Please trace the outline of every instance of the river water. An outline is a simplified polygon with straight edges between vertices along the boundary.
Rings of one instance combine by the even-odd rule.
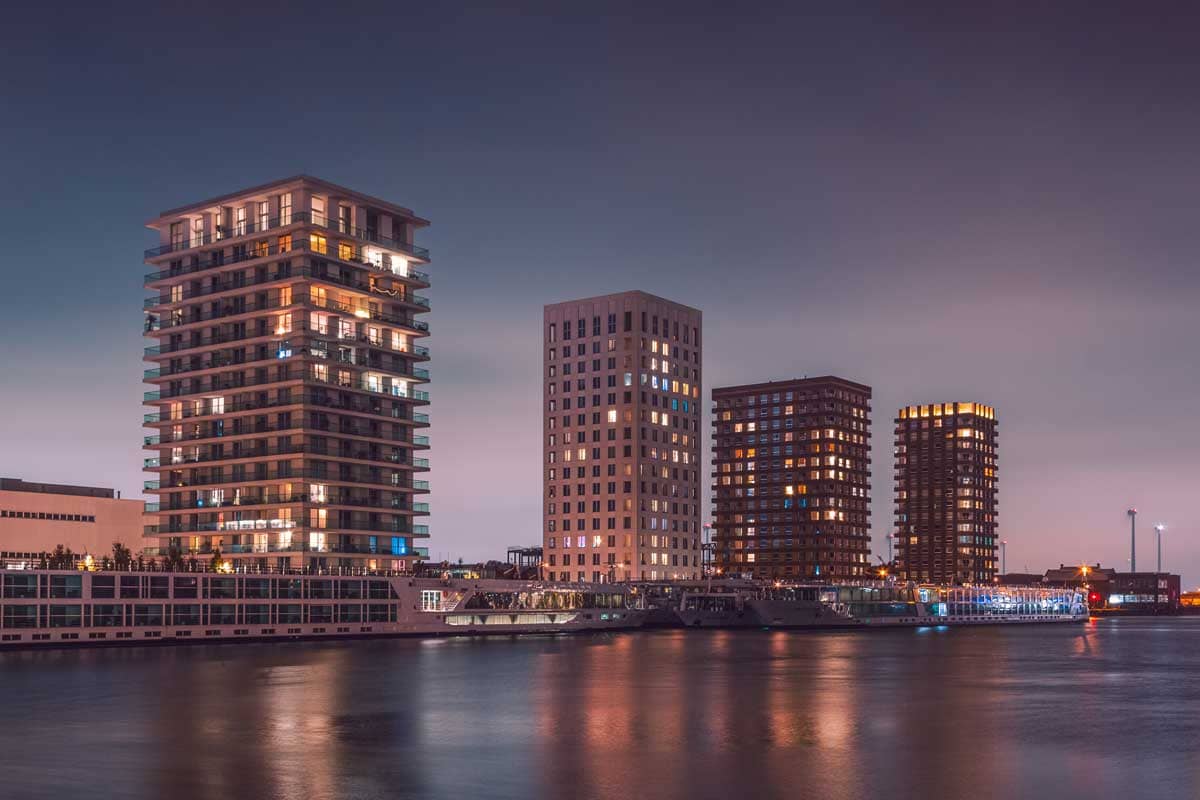
[[[107,649],[0,653],[0,797],[9,798],[567,798],[1109,798],[1200,798],[1200,619],[1129,619],[1065,625],[857,632],[657,631],[600,635]]]

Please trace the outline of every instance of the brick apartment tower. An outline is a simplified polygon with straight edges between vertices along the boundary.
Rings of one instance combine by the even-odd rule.
[[[428,468],[418,452],[427,449],[425,406],[428,350],[417,343],[429,330],[416,316],[428,311],[428,301],[414,291],[429,286],[429,276],[415,268],[429,261],[428,251],[413,244],[414,231],[429,224],[409,209],[307,176],[298,176],[166,211],[148,223],[162,243],[144,254],[148,265],[145,335],[154,341],[144,356],[156,365],[144,377],[158,388],[146,394],[144,403],[155,408],[144,420],[154,431],[143,444],[155,454],[144,466],[159,475],[145,487],[159,498],[147,508],[158,520],[146,533],[149,552],[166,554],[171,547],[204,559],[218,549],[226,558],[265,567],[320,566],[407,570],[424,553],[413,542],[428,535],[427,526],[415,522],[429,510],[419,499],[429,487],[415,476]]]
[[[896,564],[902,575],[910,580],[941,584],[992,583],[997,571],[997,424],[994,408],[977,403],[944,403],[901,408],[895,421],[896,513]]]
[[[544,515],[543,524],[544,574],[548,579],[604,581],[687,579],[700,576],[700,471],[701,311],[641,292],[634,291],[547,305],[544,309],[543,342],[544,372],[543,423]]]
[[[833,376],[714,388],[713,449],[713,534],[714,566],[724,573],[748,573],[755,577],[832,580],[864,577],[870,570],[870,387]]]

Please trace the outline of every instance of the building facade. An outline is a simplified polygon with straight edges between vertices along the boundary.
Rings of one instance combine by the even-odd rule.
[[[686,579],[700,576],[700,564],[699,403],[702,375],[701,311],[637,291],[547,305],[544,309],[543,467],[544,501],[543,529],[544,573],[548,579],[606,581]]]
[[[895,491],[896,565],[903,577],[913,581],[948,584],[991,583],[996,576],[998,543],[997,424],[994,408],[982,404],[961,402],[911,406],[900,409],[895,420]]]
[[[748,574],[758,578],[841,579],[864,577],[870,570],[870,387],[831,376],[717,388],[713,390],[713,547],[715,567],[724,574]]]
[[[429,276],[416,268],[429,262],[429,252],[413,243],[416,230],[429,224],[408,209],[315,178],[299,176],[166,211],[149,223],[161,242],[145,254],[148,265],[145,335],[153,342],[144,355],[153,365],[144,378],[157,387],[144,396],[149,407],[146,469],[158,474],[145,488],[159,498],[147,508],[157,519],[146,531],[152,550],[178,548],[184,555],[214,553],[271,567],[329,566],[409,570],[422,551],[414,545],[429,532],[418,520],[427,513],[424,457],[427,395],[427,349],[419,344],[429,327],[421,318],[430,303],[416,291],[429,286]]]
[[[111,552],[115,541],[136,551],[142,538],[144,504],[141,500],[121,499],[113,489],[27,482],[11,478],[0,478],[0,559],[6,563],[17,562],[36,563],[41,556],[52,552],[60,545],[79,555],[91,554],[98,558]]]

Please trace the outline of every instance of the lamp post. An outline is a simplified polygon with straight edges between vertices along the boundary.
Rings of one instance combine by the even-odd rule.
[[[1155,530],[1157,535],[1157,573],[1162,573],[1162,546],[1162,534],[1166,527],[1164,524],[1160,523],[1155,526]]]
[[[1137,509],[1132,507],[1127,510],[1127,514],[1130,520],[1131,546],[1130,573],[1136,573],[1136,523]]]
[[[1003,539],[1000,543],[1001,547],[1001,574],[1007,574],[1006,563],[1006,553],[1007,541]]]

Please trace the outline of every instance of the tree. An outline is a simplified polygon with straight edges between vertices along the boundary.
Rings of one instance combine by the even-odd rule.
[[[210,571],[219,572],[223,562],[221,551],[218,546],[214,551],[209,565]]]
[[[112,545],[112,555],[114,564],[117,569],[127,569],[130,565],[133,559],[131,550],[120,542],[114,541]]]
[[[75,567],[75,557],[70,548],[58,543],[49,560],[49,568],[54,569],[70,569]]]
[[[162,562],[164,570],[173,571],[181,571],[184,565],[184,561],[181,548],[176,545],[171,545],[164,556]]]

